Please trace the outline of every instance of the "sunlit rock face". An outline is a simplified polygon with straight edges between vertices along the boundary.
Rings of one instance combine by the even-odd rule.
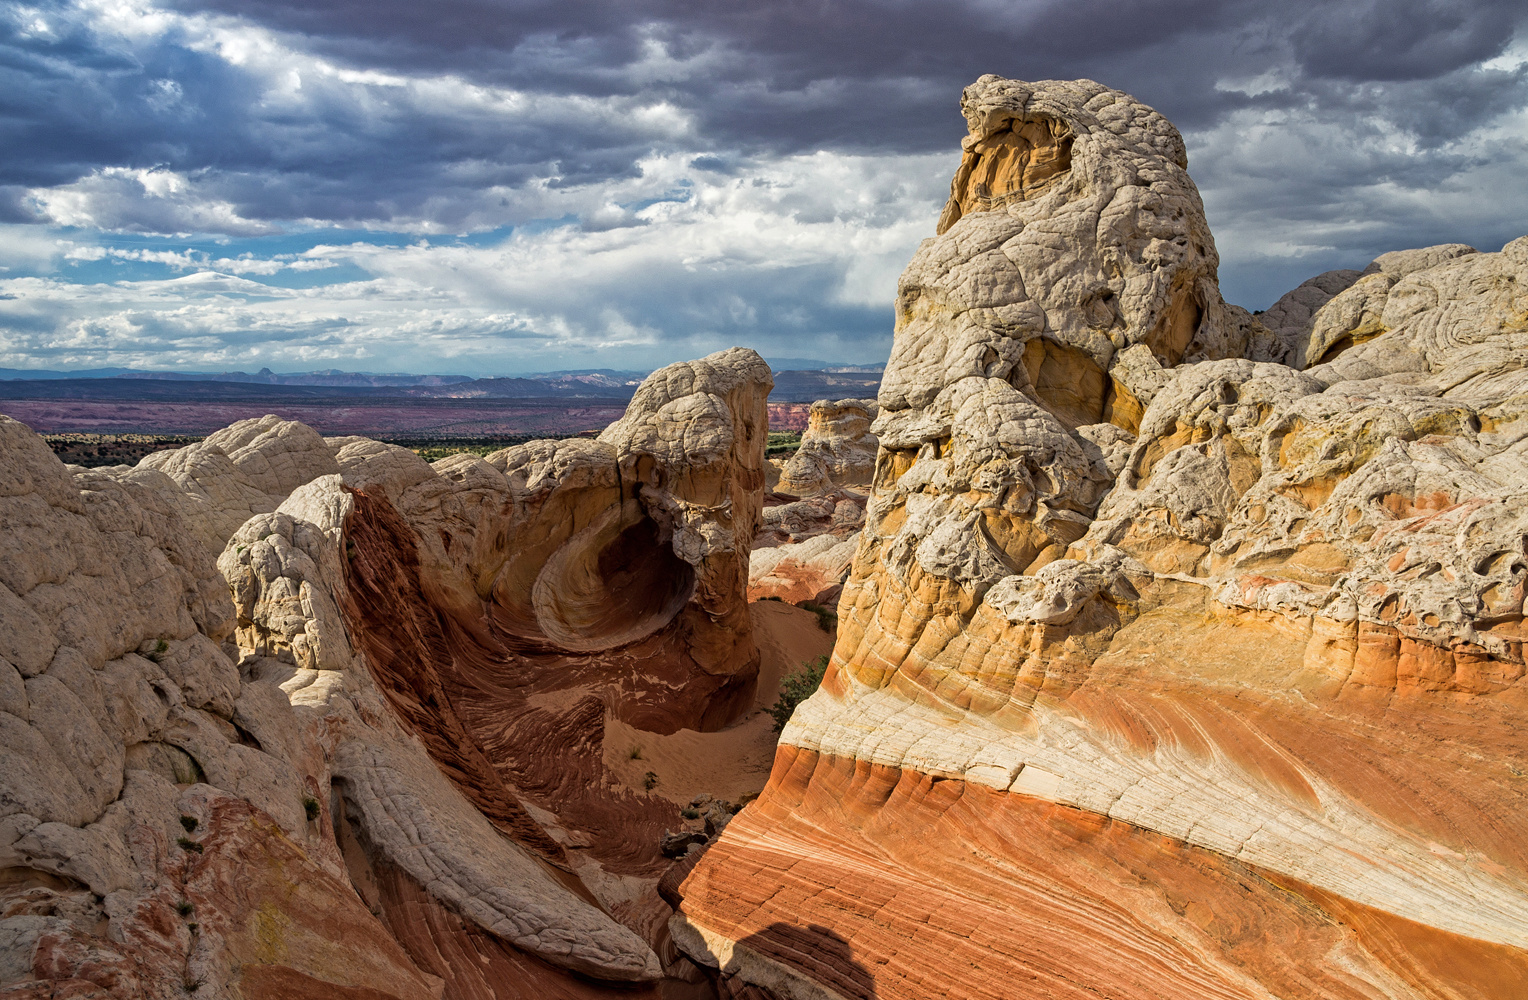
[[[1246,311],[1222,303],[1215,277],[1218,258],[1197,190],[1189,178],[1183,140],[1165,117],[1126,95],[1089,81],[1029,84],[988,76],[965,90],[961,104],[970,132],[937,237],[924,242],[899,281],[894,349],[880,390],[877,429],[883,447],[898,453],[947,436],[956,403],[939,395],[971,376],[1001,380],[1068,429],[1113,419],[1128,428],[1142,385],[1149,386],[1158,368],[1209,358],[1240,356],[1251,329]],[[1111,376],[1119,353],[1142,344],[1151,357]]]
[[[65,468],[25,426],[0,418],[0,870],[0,986],[11,996],[322,998],[693,996],[704,978],[669,942],[659,840],[681,822],[676,804],[623,787],[602,763],[606,720],[654,733],[723,727],[751,705],[758,664],[746,601],[748,547],[759,529],[770,370],[752,351],[735,350],[657,371],[599,440],[548,441],[429,465],[407,450],[363,439],[322,439],[302,425],[270,417],[238,423],[203,442],[136,467]]]
[[[961,100],[972,133],[938,235],[923,244],[901,279],[896,336],[880,399],[878,466],[826,681],[786,727],[769,787],[679,884],[674,939],[735,989],[765,988],[780,996],[1501,997],[1528,989],[1528,791],[1519,760],[1528,712],[1521,623],[1528,566],[1528,237],[1490,254],[1452,245],[1383,256],[1366,271],[1321,275],[1256,319],[1219,299],[1213,247],[1176,130],[1149,107],[1091,82],[1030,84],[984,77]]]
[[[873,478],[878,442],[869,428],[878,411],[874,400],[843,399],[838,401],[820,400],[812,404],[807,427],[797,450],[786,463],[776,490],[786,494],[805,497],[831,492],[836,488],[867,488]]]

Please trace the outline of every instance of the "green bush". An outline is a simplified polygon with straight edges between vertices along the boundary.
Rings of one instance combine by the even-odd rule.
[[[802,601],[796,605],[817,615],[819,627],[826,632],[832,633],[836,632],[838,618],[835,610],[809,601]]]
[[[774,721],[774,728],[777,733],[781,732],[799,704],[813,694],[818,688],[823,678],[828,662],[828,655],[823,655],[812,661],[803,664],[803,668],[782,679],[780,686],[780,696],[775,705],[768,710]]]

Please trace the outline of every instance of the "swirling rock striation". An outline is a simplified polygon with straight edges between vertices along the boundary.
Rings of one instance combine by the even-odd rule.
[[[749,568],[748,592],[750,599],[776,598],[794,603],[806,601],[835,606],[858,544],[858,534],[864,523],[866,495],[850,488],[797,500],[783,494],[767,494],[763,514],[763,526],[754,539]]]
[[[984,77],[962,95],[970,136],[937,237],[924,242],[899,282],[896,337],[880,396],[878,465],[826,680],[785,729],[770,784],[676,888],[675,941],[732,987],[797,997],[1508,997],[1528,991],[1528,790],[1517,762],[1528,708],[1522,645],[1528,530],[1519,504],[1528,476],[1528,236],[1490,254],[1452,245],[1383,256],[1366,271],[1321,275],[1257,318],[1221,301],[1215,251],[1176,130],[1151,108],[1090,81],[1029,83]]]

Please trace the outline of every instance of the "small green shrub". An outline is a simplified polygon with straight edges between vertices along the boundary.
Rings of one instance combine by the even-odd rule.
[[[633,745],[628,751],[628,757],[632,760],[641,760],[643,752],[641,745]]]
[[[700,814],[699,810],[693,807],[685,807],[680,810],[683,818],[692,820],[700,818]]]
[[[828,655],[823,655],[812,661],[803,664],[803,668],[782,679],[780,686],[780,696],[775,705],[768,710],[774,721],[774,728],[777,733],[781,732],[799,704],[808,698],[819,688],[828,664]]]
[[[181,901],[176,907],[178,913],[183,917],[188,917],[194,913],[194,905],[188,901]]]
[[[650,791],[659,785],[659,778],[655,772],[649,771],[644,774],[643,788]]]
[[[161,662],[169,646],[167,640],[160,638],[155,644],[153,649],[146,654],[146,658],[156,663]]]
[[[312,797],[304,797],[302,801],[307,819],[311,822],[319,818],[320,812],[320,807],[318,801]]]
[[[193,831],[198,827],[199,822],[195,816],[183,815],[180,818],[180,824],[188,833]]]
[[[836,611],[811,602],[800,602],[797,606],[816,614],[818,618],[818,624],[823,631],[831,633],[836,631],[838,621]]]
[[[183,836],[177,839],[177,843],[182,849],[200,854],[204,851],[203,845],[187,837]]]

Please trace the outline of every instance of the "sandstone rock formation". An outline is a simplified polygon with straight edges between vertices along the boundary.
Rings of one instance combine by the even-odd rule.
[[[877,409],[874,400],[843,399],[836,402],[824,400],[812,404],[810,420],[799,448],[783,466],[777,485],[766,482],[770,490],[765,499],[763,528],[754,540],[749,572],[750,599],[777,598],[787,601],[836,605],[864,520],[865,493],[874,473],[877,442],[869,427]]]
[[[1367,269],[1315,278],[1258,318],[1222,302],[1215,282],[1216,254],[1176,130],[1134,98],[1087,81],[1030,84],[983,76],[961,98],[971,135],[936,237],[925,241],[900,280],[895,340],[874,428],[882,447],[827,678],[784,730],[769,787],[674,886],[673,938],[736,995],[792,997],[1508,997],[1528,994],[1528,788],[1520,758],[1528,704],[1522,621],[1528,554],[1528,236],[1489,254],[1454,245],[1385,255]]]
[[[656,372],[600,440],[549,441],[428,465],[410,451],[362,439],[328,439],[272,417],[240,423],[188,449],[154,455],[136,468],[66,469],[25,426],[0,418],[0,654],[0,987],[8,996],[453,997],[691,996],[704,982],[668,941],[658,839],[679,813],[668,799],[633,794],[608,777],[601,741],[607,719],[655,733],[718,728],[752,707],[758,663],[745,596],[748,546],[759,528],[769,369],[753,352],[734,350]]]
[[[866,495],[852,490],[842,490],[794,501],[788,495],[772,494],[765,497],[762,528],[754,539],[749,569],[748,593],[751,600],[776,598],[793,603],[807,601],[834,606],[858,544],[858,534],[864,523]]]
[[[808,424],[798,449],[785,464],[776,491],[802,497],[826,493],[840,487],[868,487],[873,478],[878,442],[869,428],[878,408],[873,400],[842,399],[837,401],[821,400],[812,404]]]
[[[343,861],[322,815],[329,799],[323,753],[302,738],[302,716],[271,679],[245,678],[222,644],[236,624],[227,592],[171,480],[153,468],[69,472],[28,428],[0,419],[1,518],[0,675],[4,765],[0,770],[0,895],[0,980],[15,996],[179,997],[210,983],[209,995],[303,995],[316,985],[402,997],[428,995],[439,985],[419,970],[348,887]]]
[[[318,477],[339,472],[332,451],[315,431],[303,424],[269,415],[261,418],[240,421],[188,447],[154,453],[140,461],[137,468],[160,470],[172,479],[180,490],[169,493],[181,508],[183,519],[205,549],[218,553],[230,535],[252,515],[273,511],[292,490]]]
[[[1317,276],[1256,317],[1220,300],[1215,250],[1176,129],[1133,98],[1090,82],[1028,84],[984,76],[961,101],[971,133],[937,235],[923,244],[899,284],[897,332],[873,430],[880,442],[869,497],[844,489],[826,458],[812,475],[836,489],[810,498],[765,497],[768,366],[740,349],[657,371],[598,440],[545,441],[427,464],[410,451],[266,416],[128,468],[65,468],[25,426],[0,417],[0,986],[5,997],[448,998],[736,997],[1503,998],[1528,995],[1528,801],[1524,608],[1528,555],[1528,236],[1490,254],[1455,244],[1383,255],[1366,269]],[[830,592],[846,566],[838,638],[824,683],[785,729],[764,794],[733,817],[747,783],[705,756],[767,747],[758,724],[781,673],[828,642],[806,611],[747,595]],[[793,615],[798,632],[754,633]]]

